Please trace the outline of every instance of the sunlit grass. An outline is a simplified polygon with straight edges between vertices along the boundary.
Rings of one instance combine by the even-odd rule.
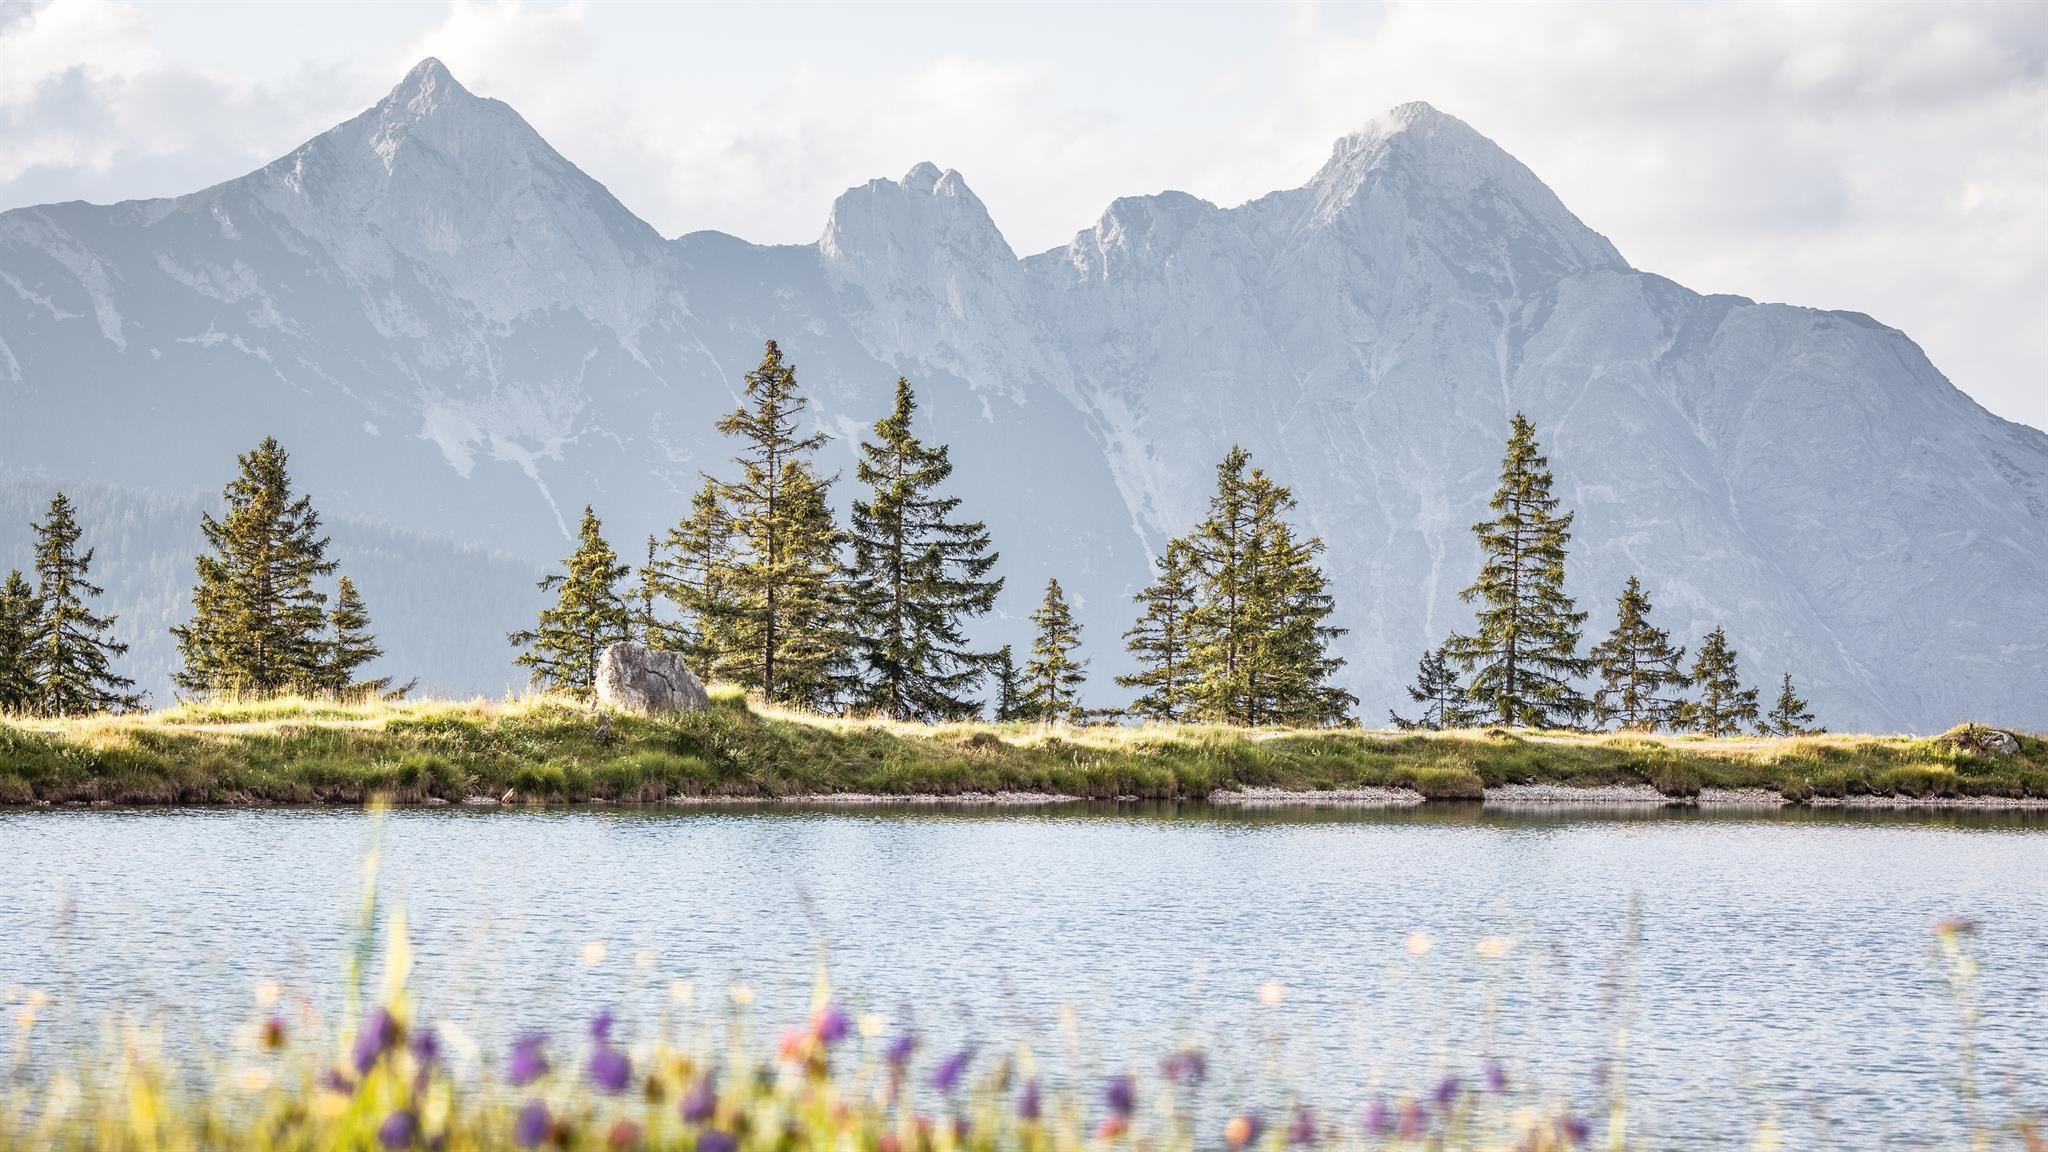
[[[70,720],[15,718],[0,721],[0,803],[358,803],[379,792],[406,804],[514,797],[523,801],[656,803],[683,797],[753,799],[849,793],[888,795],[1020,792],[1097,798],[1200,799],[1216,791],[1260,787],[1307,791],[1379,787],[1411,789],[1432,799],[1473,799],[1504,784],[1647,785],[1673,798],[1694,797],[1706,789],[1764,789],[1795,800],[1856,796],[2048,798],[2048,740],[2023,734],[2018,755],[1985,755],[1941,738],[1833,734],[1785,739],[1476,730],[1441,733],[1257,730],[1195,725],[906,724],[879,718],[822,717],[749,700],[730,688],[715,688],[708,710],[672,718],[608,717],[564,697],[347,703],[301,698],[186,703],[157,712]]]

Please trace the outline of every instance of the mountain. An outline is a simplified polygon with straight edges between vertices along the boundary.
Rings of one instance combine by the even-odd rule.
[[[1298,494],[1305,524],[1326,536],[1351,686],[1371,721],[1393,704],[1420,651],[1471,618],[1456,596],[1478,564],[1468,525],[1483,516],[1510,413],[1534,418],[1577,524],[1569,586],[1603,631],[1624,577],[1641,574],[1665,625],[1690,638],[1723,623],[1757,683],[1791,669],[1834,728],[1933,729],[1965,716],[2038,726],[2048,690],[2048,435],[1989,415],[1946,381],[1906,336],[1867,317],[1696,294],[1630,264],[1515,159],[1463,122],[1421,104],[1403,105],[1342,140],[1307,183],[1226,209],[1178,192],[1119,200],[1064,248],[1019,258],[960,174],[928,164],[845,192],[814,246],[760,246],[710,231],[663,239],[501,104],[472,94],[428,59],[376,106],[251,175],[174,200],[41,206],[0,213],[0,472],[27,479],[83,477],[137,492],[216,491],[237,454],[272,433],[288,445],[303,486],[330,515],[505,553],[526,565],[554,564],[584,503],[595,505],[627,558],[684,511],[688,493],[730,453],[713,429],[770,336],[784,343],[828,433],[827,463],[851,476],[851,445],[885,409],[899,373],[917,384],[931,435],[952,442],[965,509],[990,521],[1010,584],[988,642],[1022,642],[1025,615],[1048,574],[1070,590],[1093,664],[1090,697],[1106,704],[1147,557],[1200,514],[1214,463],[1236,441]],[[503,619],[531,608],[515,593],[452,587],[442,561],[423,549],[412,580],[445,621],[474,631],[467,660],[438,666],[429,688],[495,691],[509,673]]]

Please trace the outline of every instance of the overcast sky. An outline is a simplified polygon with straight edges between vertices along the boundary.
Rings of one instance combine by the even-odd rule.
[[[420,57],[438,55],[468,88],[514,105],[552,144],[665,234],[716,228],[759,242],[810,242],[841,189],[928,160],[961,170],[1020,254],[1061,245],[1117,196],[1180,189],[1226,205],[1307,180],[1338,137],[1389,106],[1420,98],[1467,121],[1521,159],[1633,263],[1700,290],[1868,313],[1909,333],[1954,382],[1998,414],[2048,428],[2048,4],[1441,4],[777,4],[670,6],[616,3],[207,4],[0,0],[0,209],[61,199],[113,200],[184,193],[246,172],[375,101]]]

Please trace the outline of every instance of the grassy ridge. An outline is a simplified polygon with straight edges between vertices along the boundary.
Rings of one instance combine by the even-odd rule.
[[[0,720],[0,804],[97,802],[149,804],[358,803],[378,793],[405,804],[512,793],[531,801],[657,803],[676,796],[755,798],[853,792],[889,795],[1036,792],[1099,798],[1196,799],[1225,788],[1264,787],[1310,790],[1372,786],[1406,786],[1438,799],[1478,799],[1486,788],[1511,783],[1648,784],[1673,797],[1695,796],[1702,788],[1766,788],[1793,798],[1867,796],[2048,798],[2048,739],[2023,735],[2017,756],[1977,755],[1944,738],[1831,735],[1783,740],[1516,733],[1255,732],[1195,726],[1050,730],[1034,725],[965,724],[934,727],[809,716],[765,708],[725,691],[703,712],[672,719],[605,717],[562,699],[346,705],[295,699],[248,704],[195,704],[147,714],[68,721]]]

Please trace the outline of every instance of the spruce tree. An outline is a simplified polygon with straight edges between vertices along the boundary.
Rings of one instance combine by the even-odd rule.
[[[349,698],[379,696],[389,690],[390,678],[362,681],[356,679],[356,671],[384,654],[370,629],[370,619],[357,587],[349,577],[342,575],[329,617],[329,633],[317,687],[335,696]]]
[[[35,634],[41,611],[34,589],[19,570],[12,570],[0,587],[0,714],[26,714],[36,706],[38,685],[35,673]]]
[[[718,422],[719,431],[741,441],[739,479],[720,485],[719,499],[735,545],[721,582],[723,633],[712,674],[761,692],[767,699],[820,709],[830,708],[847,694],[849,658],[846,598],[838,580],[840,538],[826,498],[831,481],[817,476],[810,457],[828,439],[823,433],[798,434],[807,404],[776,342],[767,341],[762,362],[746,376],[745,402]]]
[[[43,523],[31,525],[35,533],[36,600],[39,610],[33,636],[33,673],[37,686],[34,710],[46,715],[68,716],[139,707],[142,697],[132,691],[134,680],[112,672],[110,659],[125,654],[128,646],[107,637],[117,617],[94,615],[87,603],[104,592],[87,578],[94,555],[93,549],[78,550],[82,533],[69,500],[60,490],[53,498]]]
[[[1616,627],[1609,637],[1591,650],[1592,661],[1603,681],[1592,702],[1597,724],[1617,721],[1624,730],[1654,730],[1675,723],[1683,698],[1678,694],[1690,681],[1683,667],[1685,648],[1671,646],[1669,634],[1648,622],[1652,604],[1636,577],[1630,576],[1618,600]]]
[[[1784,737],[1819,734],[1827,730],[1813,725],[1814,715],[1809,711],[1807,702],[1796,694],[1792,678],[1788,672],[1782,676],[1780,693],[1773,707],[1767,714],[1761,730],[1766,734]]]
[[[566,573],[549,575],[539,582],[540,590],[557,592],[557,603],[541,611],[536,628],[509,634],[509,643],[524,650],[514,662],[531,670],[532,681],[584,698],[594,688],[599,660],[606,646],[630,639],[631,613],[618,585],[631,573],[603,537],[601,521],[587,505],[581,520],[578,546],[566,562]]]
[[[1344,631],[1326,624],[1334,606],[1317,560],[1324,546],[1320,538],[1296,540],[1285,516],[1296,507],[1292,494],[1250,463],[1249,453],[1234,446],[1218,466],[1218,489],[1211,499],[1210,514],[1186,542],[1198,572],[1198,598],[1189,615],[1190,653],[1197,670],[1192,689],[1196,717],[1245,727],[1265,724],[1320,725],[1342,722],[1356,698],[1327,682],[1344,662],[1328,654],[1328,644]]]
[[[688,667],[702,679],[709,680],[725,654],[738,648],[732,631],[736,612],[731,587],[736,539],[721,498],[719,482],[707,477],[692,501],[691,512],[669,531],[665,540],[665,556],[653,567],[656,590],[675,608],[676,622],[662,626],[664,646],[680,651]]]
[[[639,571],[636,589],[637,611],[634,623],[643,645],[650,650],[667,650],[672,644],[668,628],[658,618],[656,608],[662,581],[662,564],[657,536],[650,534],[646,542],[646,561]]]
[[[1009,722],[1027,718],[1024,702],[1024,690],[1010,645],[1004,645],[988,659],[985,669],[993,681],[993,697],[992,701],[993,719],[998,722]]]
[[[938,492],[953,470],[947,446],[926,446],[912,432],[915,399],[906,379],[898,378],[892,412],[874,426],[874,439],[861,442],[856,478],[869,489],[869,499],[853,501],[850,528],[852,621],[861,679],[857,706],[902,720],[954,720],[978,714],[979,704],[968,696],[982,672],[987,656],[971,651],[961,629],[964,621],[991,611],[1004,581],[987,576],[998,560],[984,523],[956,519],[960,498]]]
[[[1737,665],[1737,653],[1728,645],[1724,630],[1718,626],[1706,636],[1697,653],[1690,680],[1699,695],[1680,709],[1680,724],[1686,728],[1714,737],[1739,734],[1744,723],[1755,724],[1758,718],[1758,689],[1741,687]]]
[[[227,510],[221,518],[202,512],[201,528],[211,552],[197,557],[192,620],[173,629],[184,664],[173,680],[186,692],[272,694],[315,684],[324,654],[325,596],[314,587],[314,578],[332,574],[337,564],[325,557],[329,540],[319,534],[319,518],[308,497],[292,495],[287,454],[274,438],[266,438],[255,450],[238,457],[239,475],[223,489]]]
[[[1130,705],[1129,711],[1150,721],[1173,722],[1183,719],[1194,705],[1195,667],[1191,659],[1192,617],[1197,601],[1197,570],[1194,556],[1187,542],[1175,539],[1155,561],[1156,579],[1133,599],[1143,608],[1138,622],[1123,634],[1127,650],[1141,661],[1140,671],[1115,678],[1119,686],[1144,690]]]
[[[1400,730],[1445,730],[1469,727],[1477,717],[1456,670],[1440,648],[1425,651],[1419,662],[1417,680],[1405,690],[1412,701],[1421,706],[1419,718],[1411,720],[1389,711],[1389,719]]]
[[[1473,698],[1504,725],[1541,728],[1574,725],[1591,707],[1571,680],[1588,672],[1591,663],[1577,652],[1585,616],[1564,591],[1564,567],[1573,513],[1559,513],[1546,458],[1540,454],[1533,426],[1521,413],[1514,414],[1498,487],[1489,505],[1497,517],[1473,526],[1484,559],[1476,582],[1461,593],[1461,600],[1481,602],[1474,635],[1452,635],[1445,652],[1472,675],[1468,689]]]
[[[1073,722],[1086,716],[1077,699],[1085,678],[1086,661],[1076,661],[1073,657],[1080,644],[1080,625],[1074,620],[1058,580],[1050,578],[1041,606],[1030,614],[1030,620],[1038,629],[1030,660],[1024,669],[1025,691],[1020,709],[1024,717],[1042,722]]]

